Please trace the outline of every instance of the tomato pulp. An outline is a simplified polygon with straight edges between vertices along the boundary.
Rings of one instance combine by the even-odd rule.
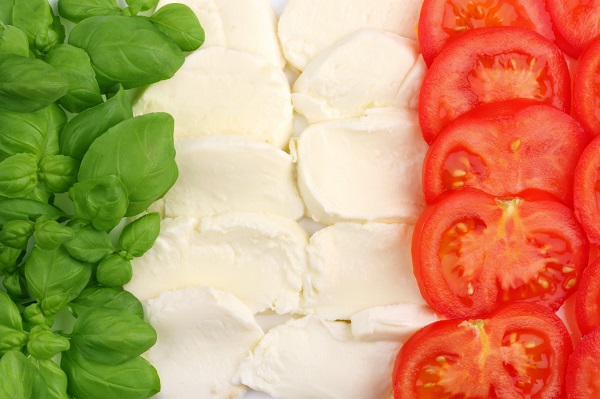
[[[579,328],[584,335],[590,332],[594,329],[600,326],[600,259],[597,259],[586,268],[583,274],[580,286],[577,293],[576,304],[576,315]]]
[[[590,43],[580,58],[576,68],[573,89],[573,96],[574,100],[573,107],[573,114],[589,132],[595,135],[600,135],[600,36]]]
[[[596,246],[600,245],[600,210],[600,135],[590,143],[583,152],[575,170],[574,188],[573,191],[575,212],[583,227],[591,244]]]
[[[598,376],[598,370],[600,370],[600,329],[596,327],[590,334],[586,335],[576,347],[568,362],[567,376],[566,380],[567,384],[567,399],[596,399],[600,398],[600,379]]]

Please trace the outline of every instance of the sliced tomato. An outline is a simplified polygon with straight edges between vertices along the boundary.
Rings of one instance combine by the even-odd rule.
[[[585,50],[576,66],[573,88],[573,96],[574,100],[573,109],[573,114],[589,132],[595,135],[600,135],[600,36],[594,40],[590,44]]]
[[[547,0],[547,5],[554,25],[556,37],[556,42],[565,53],[576,59],[578,58],[585,47],[593,38],[600,34],[600,25],[598,22],[600,19],[600,0]]]
[[[597,328],[583,338],[575,348],[573,355],[569,358],[566,378],[568,399],[600,399],[600,328]]]
[[[447,317],[481,317],[489,314],[502,305],[513,302],[534,302],[548,307],[556,311],[568,296],[575,291],[582,271],[588,260],[588,243],[581,227],[568,207],[540,192],[531,191],[521,198],[498,198],[474,189],[462,189],[444,194],[434,203],[428,206],[419,218],[413,235],[412,252],[414,273],[424,299],[436,310]]]
[[[570,110],[570,78],[568,68],[562,52],[552,43],[537,33],[526,29],[514,27],[491,27],[472,30],[456,38],[449,43],[435,60],[427,72],[422,85],[419,100],[419,120],[425,140],[430,143],[440,131],[454,119],[481,104],[508,100],[518,98],[527,98],[548,104],[563,111]]]
[[[550,193],[566,204],[572,204],[572,185],[576,165],[583,151],[592,138],[572,117],[552,107],[530,100],[517,100],[481,105],[453,121],[440,133],[430,147],[424,162],[423,175],[423,184],[426,202],[431,203],[443,192],[464,187],[473,187],[497,196],[515,196],[528,189],[538,189]]]
[[[573,196],[575,212],[585,231],[590,242],[596,246],[600,246],[600,144],[600,135],[590,143],[583,152],[577,165],[575,172]]]
[[[460,319],[440,321],[425,327],[412,336],[404,345],[397,356],[393,373],[394,399],[400,399],[560,399],[564,398],[564,377],[568,357],[572,351],[572,344],[565,326],[552,311],[534,304],[513,304],[498,311],[485,320],[466,320]]]
[[[584,272],[582,277],[580,286],[577,293],[576,304],[576,311],[577,323],[581,331],[584,335],[590,332],[597,327],[600,327],[600,259],[597,259],[589,265]]]
[[[422,7],[418,27],[418,35],[420,47],[426,63],[430,65],[448,42],[455,37],[474,29],[493,26],[516,26],[536,31],[548,39],[554,42],[554,34],[550,17],[543,0],[424,0]]]

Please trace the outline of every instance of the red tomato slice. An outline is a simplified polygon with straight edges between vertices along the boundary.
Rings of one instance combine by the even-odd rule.
[[[469,30],[485,27],[496,26],[514,26],[529,29],[537,32],[548,39],[554,42],[554,34],[550,17],[543,0],[425,0],[422,7],[418,27],[418,35],[420,47],[427,65],[431,65],[434,59],[451,39]]]
[[[597,328],[583,338],[575,348],[573,355],[569,358],[566,378],[568,399],[596,399],[600,398],[600,378],[599,374],[600,366],[600,328]]]
[[[597,39],[593,40],[580,57],[575,73],[573,88],[573,96],[574,100],[573,109],[573,114],[575,118],[579,120],[588,131],[595,135],[600,135],[600,35]]]
[[[564,377],[568,357],[572,351],[572,344],[565,326],[552,311],[534,304],[512,304],[493,314],[486,320],[450,320],[437,322],[423,328],[409,339],[398,354],[393,373],[394,399],[402,399],[558,399],[564,397]]]
[[[583,273],[579,289],[578,289],[576,301],[576,311],[577,323],[581,331],[584,335],[590,332],[597,327],[600,327],[600,259],[597,259],[589,265]]]
[[[527,98],[546,103],[564,111],[570,110],[570,78],[568,68],[562,52],[551,42],[535,32],[526,29],[514,27],[490,27],[472,30],[452,40],[434,61],[427,73],[422,84],[419,101],[419,117],[423,135],[426,141],[431,143],[437,134],[452,120],[481,104],[520,98]]]
[[[423,184],[426,202],[431,203],[443,192],[464,187],[473,187],[497,196],[515,196],[528,189],[538,189],[548,192],[567,204],[572,204],[572,186],[575,168],[581,154],[592,137],[570,116],[552,107],[530,100],[512,100],[506,102],[486,104],[472,110],[450,123],[436,138],[429,149],[424,163]]]
[[[600,34],[600,24],[598,24],[600,17],[600,0],[547,0],[547,5],[555,28],[556,42],[561,49],[576,60],[588,43],[595,37]]]
[[[587,234],[589,241],[596,246],[600,246],[600,144],[600,135],[590,143],[583,152],[581,157],[575,170],[574,187],[573,191],[575,212],[584,229]]]
[[[454,190],[442,196],[433,204],[428,206],[419,218],[413,235],[412,252],[414,273],[424,299],[436,310],[447,317],[480,317],[489,314],[502,305],[513,302],[534,302],[548,307],[556,311],[568,296],[576,290],[580,275],[588,260],[588,244],[584,233],[571,210],[564,205],[539,192],[531,192],[524,198],[498,198],[474,189]]]

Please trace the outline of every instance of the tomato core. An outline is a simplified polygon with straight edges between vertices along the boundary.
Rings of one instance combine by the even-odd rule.
[[[484,181],[488,176],[488,168],[483,159],[479,156],[464,149],[450,153],[446,159],[442,176],[443,186],[445,190],[450,190],[466,186],[475,186],[477,182]]]

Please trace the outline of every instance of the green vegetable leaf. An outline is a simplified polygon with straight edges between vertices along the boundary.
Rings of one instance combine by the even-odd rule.
[[[102,285],[106,287],[121,287],[131,281],[133,271],[130,261],[117,254],[106,257],[102,260],[98,266],[96,273],[96,280]]]
[[[106,102],[84,111],[69,121],[65,127],[60,138],[60,145],[61,153],[76,159],[81,160],[93,142],[108,130],[123,121],[133,117],[131,103],[124,89],[121,87],[116,95],[107,100]]]
[[[64,216],[64,213],[58,209],[46,203],[41,202],[29,199],[5,199],[0,201],[0,225],[4,225],[12,220],[28,220],[34,222],[41,216],[44,216],[49,219],[56,220]]]
[[[79,161],[68,156],[60,155],[47,155],[40,160],[39,167],[39,182],[42,188],[47,191],[53,193],[62,193],[68,191],[70,187],[74,185],[77,179],[77,175],[79,167]]]
[[[196,15],[187,5],[178,3],[171,3],[162,7],[151,16],[151,20],[159,30],[175,42],[182,51],[193,51],[197,49],[204,43],[205,37],[205,33]]]
[[[105,90],[119,83],[126,89],[138,87],[171,78],[184,62],[184,55],[176,45],[162,34],[149,20],[140,17],[112,16],[110,17],[94,17],[88,18],[76,25],[70,34],[69,43],[77,47],[83,48],[89,55],[101,90]]]
[[[68,339],[50,330],[48,326],[44,325],[38,325],[33,327],[29,334],[29,341],[27,344],[27,351],[35,358],[43,360],[49,360],[57,354],[67,350],[70,348],[70,343]]]
[[[121,9],[118,5],[116,0],[58,0],[58,10],[60,15],[64,18],[73,22],[79,22],[87,18],[97,16],[103,16],[120,15]]]
[[[51,360],[42,360],[31,357],[27,360],[36,367],[44,379],[48,390],[48,399],[69,399],[67,392],[67,387],[68,385],[67,378],[63,370],[55,363]]]
[[[45,61],[59,71],[62,72],[69,82],[69,90],[66,95],[58,100],[59,104],[64,107],[67,111],[74,113],[79,113],[89,108],[102,103],[102,98],[89,57],[85,51],[77,47],[72,46],[68,44],[62,44],[53,48],[45,57]]]
[[[51,103],[49,107],[46,108],[47,114],[47,132],[43,150],[42,156],[49,155],[58,155],[60,151],[59,144],[59,138],[68,120],[66,113],[62,108],[55,103]]]
[[[31,154],[22,153],[11,156],[0,162],[0,196],[8,198],[13,198],[24,197],[32,191],[37,184],[37,168],[38,160],[36,156]]]
[[[8,399],[49,399],[48,390],[44,379],[38,369],[28,361],[23,353],[15,351],[10,351],[0,359],[0,390],[0,397]]]
[[[49,128],[49,107],[32,113],[24,113],[16,112],[0,109],[0,161],[6,159],[7,157],[21,153],[33,154],[39,156],[42,154],[46,137],[46,133]]]
[[[11,274],[15,272],[17,267],[17,264],[21,256],[23,251],[20,249],[13,248],[3,244],[0,244],[0,275],[7,273]]]
[[[112,128],[93,143],[83,159],[80,168],[78,180],[83,181],[113,175],[117,175],[126,188],[128,193],[129,205],[126,216],[136,215],[147,209],[149,205],[164,195],[174,183],[178,176],[178,170],[175,161],[175,154],[173,134],[174,128],[173,118],[169,114],[161,113],[153,113],[129,119]]]
[[[158,3],[158,0],[126,0],[126,2],[130,9],[132,14],[135,15],[140,12],[143,11],[147,11],[152,9],[156,7]]]
[[[69,83],[62,73],[56,70],[48,64],[40,60],[9,54],[0,54],[0,88],[0,108],[17,112],[32,112],[42,109],[66,94],[69,87]]]
[[[0,25],[0,53],[12,54],[24,57],[29,57],[29,45],[27,35],[20,29],[11,25]]]
[[[20,350],[23,345],[27,342],[28,334],[23,329],[21,317],[17,307],[7,293],[1,290],[0,291],[0,356],[4,355],[6,352],[14,350]]]
[[[58,248],[59,246],[75,237],[75,233],[71,227],[63,225],[53,220],[48,219],[44,217],[40,217],[35,224],[34,236],[36,245],[45,250],[52,250]]]
[[[5,224],[0,232],[0,242],[8,247],[21,250],[25,250],[27,247],[28,241],[34,230],[34,224],[28,221],[22,220],[12,220]]]
[[[32,48],[36,43],[36,37],[41,34],[47,34],[48,30],[53,26],[53,14],[50,6],[47,0],[14,0],[14,6],[12,14],[12,24],[25,32],[28,38],[29,43]],[[58,41],[58,35],[55,40]]]
[[[12,24],[12,17],[14,4],[14,0],[4,0],[0,2],[0,22],[1,22],[8,25],[8,24]]]
[[[92,263],[98,262],[115,251],[115,249],[111,242],[109,235],[104,231],[99,231],[88,226],[77,231],[73,239],[65,243],[65,247],[69,254],[76,259],[87,262]]]
[[[53,22],[52,29],[57,33],[58,37],[58,43],[64,43],[66,38],[66,30],[59,16],[57,15],[53,15]]]
[[[64,248],[48,251],[35,246],[26,262],[24,268],[27,284],[33,297],[40,303],[44,315],[54,315],[71,301],[77,297],[87,284],[91,276],[91,269],[90,265],[72,258]]]
[[[140,257],[153,246],[160,232],[160,217],[157,212],[147,214],[136,220],[128,224],[123,230],[120,237],[119,242],[120,247],[125,250],[130,254],[136,257]]]
[[[143,318],[143,308],[141,303],[134,295],[127,291],[120,289],[104,287],[91,287],[85,289],[80,295],[69,304],[70,310],[76,317],[84,312],[86,309],[103,307],[111,309],[123,310],[127,311],[140,318]]]
[[[34,327],[38,325],[43,325],[51,328],[54,323],[55,317],[53,316],[45,316],[42,311],[41,306],[37,303],[33,303],[25,308],[22,315],[25,329],[30,330]]]
[[[127,197],[127,190],[118,177],[113,175],[109,175],[97,179],[87,180],[75,184],[69,191],[69,196],[74,204],[76,214],[79,219],[91,222],[95,229],[105,231],[109,231],[119,224],[126,212],[129,204]]]
[[[18,271],[11,274],[7,274],[2,281],[3,286],[8,294],[14,299],[23,300],[27,300],[29,297],[29,292],[28,294],[26,283],[24,279]]]

